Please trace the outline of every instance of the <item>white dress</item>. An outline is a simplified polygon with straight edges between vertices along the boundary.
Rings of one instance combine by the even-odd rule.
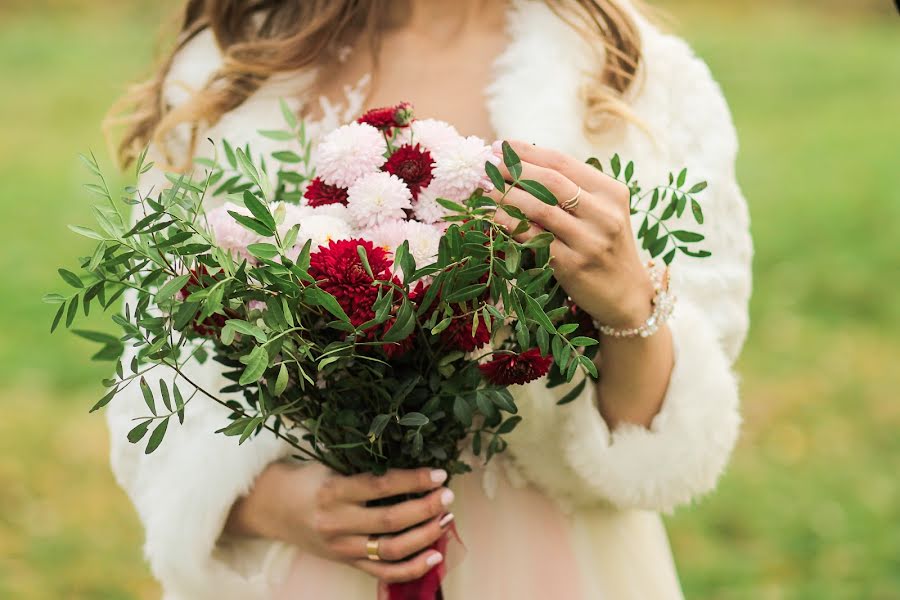
[[[610,431],[598,412],[591,385],[575,402],[559,408],[555,402],[569,387],[547,390],[541,380],[514,390],[524,420],[510,438],[510,449],[484,469],[455,479],[457,525],[468,550],[465,558],[451,569],[444,586],[448,600],[628,599],[668,599],[682,596],[659,514],[713,489],[727,462],[739,432],[738,389],[731,367],[743,343],[748,323],[751,248],[746,205],[735,179],[736,136],[724,98],[706,67],[680,39],[662,33],[637,15],[644,51],[643,81],[630,99],[633,110],[652,135],[629,123],[616,126],[598,140],[585,137],[579,89],[586,71],[597,68],[598,52],[539,1],[515,0],[507,20],[511,42],[496,64],[496,76],[486,93],[493,127],[501,138],[527,140],[581,157],[609,157],[614,151],[635,161],[643,183],[662,182],[667,172],[684,166],[710,183],[703,197],[709,259],[676,261],[671,285],[679,300],[670,323],[675,346],[675,366],[663,405],[649,429],[626,425]],[[113,472],[132,500],[146,529],[145,555],[168,600],[289,599],[341,600],[375,598],[375,581],[360,572],[307,555],[276,541],[227,538],[221,532],[230,507],[268,464],[291,453],[275,436],[262,435],[243,445],[213,432],[222,425],[226,413],[214,403],[191,403],[183,426],[171,428],[162,446],[150,456],[125,440],[134,416],[145,414],[140,392],[129,390],[108,406]],[[281,126],[278,98],[298,98],[297,87],[307,75],[273,80],[203,134],[265,152],[277,145],[254,132]],[[174,106],[203,84],[222,62],[211,35],[204,31],[177,56],[165,88],[166,101]],[[215,366],[194,364],[187,369],[203,386],[222,387]],[[362,108],[358,99],[341,113],[328,105],[322,128],[337,124]],[[164,181],[153,171],[140,182],[145,190]]]

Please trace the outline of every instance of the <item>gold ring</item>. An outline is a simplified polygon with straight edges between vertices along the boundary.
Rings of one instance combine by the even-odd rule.
[[[379,552],[379,545],[380,541],[379,538],[373,535],[368,538],[366,545],[367,558],[372,561],[380,561],[381,559]]]
[[[582,192],[582,188],[579,186],[574,196],[562,204],[561,207],[566,212],[572,213],[578,205],[580,200],[580,196]]]

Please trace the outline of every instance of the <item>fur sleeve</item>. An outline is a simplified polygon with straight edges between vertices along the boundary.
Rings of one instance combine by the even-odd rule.
[[[671,286],[678,299],[670,325],[674,337],[675,365],[661,410],[648,428],[626,424],[611,432],[598,412],[592,385],[575,402],[559,408],[554,404],[570,387],[547,390],[540,381],[520,390],[519,401],[526,415],[510,446],[519,467],[534,482],[555,495],[576,504],[603,502],[620,507],[666,511],[712,489],[725,467],[739,433],[738,386],[731,367],[742,346],[748,325],[751,248],[746,204],[735,179],[734,166],[737,144],[731,117],[722,94],[704,63],[696,58],[684,42],[646,27],[644,32],[645,84],[634,102],[635,111],[657,137],[651,144],[634,127],[621,139],[610,144],[611,149],[634,159],[644,184],[659,182],[666,171],[687,166],[693,180],[706,179],[710,185],[700,198],[706,221],[701,227],[684,215],[683,227],[704,233],[713,257],[702,259],[680,256],[673,265]],[[554,445],[560,452],[548,452]]]
[[[258,474],[270,463],[289,454],[291,447],[266,432],[238,446],[237,439],[214,433],[227,422],[228,410],[203,397],[196,397],[188,404],[183,425],[171,421],[164,441],[153,454],[144,454],[145,440],[138,444],[129,444],[125,435],[135,424],[134,418],[149,414],[136,381],[114,398],[106,410],[110,433],[112,467],[117,480],[130,497],[145,528],[145,555],[153,573],[161,583],[167,598],[207,598],[237,599],[265,597],[273,559],[283,555],[284,545],[258,540],[228,540],[221,537],[223,526],[233,502],[249,490]],[[189,90],[202,86],[218,65],[218,53],[210,33],[204,32],[188,44],[176,57],[164,89],[165,101],[174,106],[184,101]],[[192,380],[214,393],[228,383],[221,375],[219,365],[210,361],[202,365],[194,361],[184,369]],[[143,193],[158,190],[166,181],[161,170],[153,169],[141,178],[140,187]],[[147,375],[152,386],[161,378],[171,385],[175,372],[158,366]],[[177,382],[186,397],[193,387],[179,377]],[[134,353],[129,348],[122,363],[128,365]]]

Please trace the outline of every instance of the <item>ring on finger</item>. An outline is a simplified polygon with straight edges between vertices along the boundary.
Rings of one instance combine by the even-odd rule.
[[[578,186],[576,193],[569,199],[560,205],[563,210],[569,213],[574,212],[580,201],[580,197],[582,192],[582,187]]]
[[[367,539],[366,546],[366,554],[368,559],[372,561],[380,561],[381,559],[379,551],[380,542],[380,538],[376,536],[372,535]]]

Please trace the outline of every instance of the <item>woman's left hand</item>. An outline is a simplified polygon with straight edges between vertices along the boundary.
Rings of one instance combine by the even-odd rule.
[[[537,180],[555,195],[560,204],[552,207],[519,188],[509,189],[502,203],[514,205],[526,214],[532,226],[514,238],[523,243],[545,229],[556,236],[550,247],[555,275],[563,288],[576,304],[600,323],[618,328],[636,327],[648,318],[652,311],[653,286],[648,274],[641,262],[630,224],[629,190],[625,185],[587,164],[561,153],[522,142],[508,142],[521,159],[522,169],[520,179]],[[502,210],[496,210],[495,221],[511,231],[519,222]],[[561,206],[578,194],[578,204],[567,212]],[[502,160],[499,169],[507,181],[513,180]],[[496,190],[487,195],[499,202],[502,194]],[[495,152],[500,153],[500,144],[494,144]]]

